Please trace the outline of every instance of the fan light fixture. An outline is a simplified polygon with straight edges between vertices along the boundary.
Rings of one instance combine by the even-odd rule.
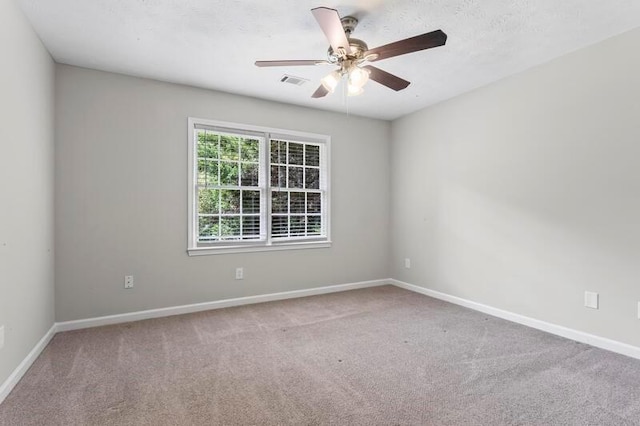
[[[347,90],[348,96],[356,96],[361,94],[364,92],[363,87],[369,79],[369,71],[359,67],[356,65],[351,65],[348,70],[337,70],[332,72],[321,79],[321,83],[324,88],[332,94],[344,75],[348,75],[347,82]]]
[[[359,87],[363,87],[369,79],[369,72],[366,70],[357,66],[353,66],[349,72],[349,84]]]
[[[349,71],[348,84],[348,96],[355,96],[359,95],[363,93],[363,87],[369,79],[369,71],[357,66],[353,66]]]
[[[348,85],[347,94],[349,96],[357,96],[363,93],[364,91],[362,87],[352,86],[354,85]]]
[[[339,83],[342,76],[341,75],[338,71],[334,71],[332,72],[321,79],[321,84],[332,94]]]

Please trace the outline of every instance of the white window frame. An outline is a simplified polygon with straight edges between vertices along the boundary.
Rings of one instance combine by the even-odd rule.
[[[319,134],[214,120],[188,117],[188,239],[187,254],[191,256],[282,250],[319,248],[326,248],[331,246],[330,205],[331,194],[330,189],[330,136]],[[264,148],[260,150],[262,157],[259,162],[265,162],[266,176],[261,176],[267,199],[263,199],[266,219],[265,228],[267,236],[265,240],[259,241],[222,241],[209,244],[199,244],[197,235],[198,229],[197,181],[198,175],[197,171],[195,130],[197,126],[204,126],[234,130],[240,133],[245,132],[260,133],[264,134]],[[322,210],[322,218],[325,232],[324,236],[297,237],[289,239],[279,238],[275,240],[271,238],[271,206],[269,193],[271,189],[270,170],[270,139],[286,140],[304,143],[313,143],[321,145],[320,156],[320,171],[325,173],[320,185],[325,194]]]

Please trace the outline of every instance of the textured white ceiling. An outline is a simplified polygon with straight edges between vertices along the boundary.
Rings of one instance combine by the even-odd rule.
[[[62,0],[18,0],[29,19],[57,62],[208,88],[266,99],[384,119],[393,119],[547,61],[564,54],[640,26],[640,1],[635,0],[340,0]],[[318,6],[336,7],[341,16],[352,15],[361,20],[353,35],[367,42],[370,48],[438,29],[445,31],[449,37],[446,46],[379,61],[375,65],[412,82],[406,90],[396,92],[369,81],[362,96],[348,97],[339,91],[323,99],[311,99],[320,78],[332,70],[331,66],[267,68],[256,68],[254,60],[299,59],[325,59],[328,44],[309,10]],[[280,78],[285,73],[311,80],[303,86],[280,83]]]

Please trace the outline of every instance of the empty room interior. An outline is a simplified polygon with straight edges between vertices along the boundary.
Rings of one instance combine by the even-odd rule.
[[[457,0],[223,1],[0,0],[0,425],[639,425],[640,415],[640,2],[628,0],[558,1]]]

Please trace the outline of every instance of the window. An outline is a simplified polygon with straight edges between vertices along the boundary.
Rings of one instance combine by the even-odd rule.
[[[189,242],[188,251],[190,255],[319,247],[330,246],[329,231],[328,153],[330,140],[328,136],[189,118]]]

